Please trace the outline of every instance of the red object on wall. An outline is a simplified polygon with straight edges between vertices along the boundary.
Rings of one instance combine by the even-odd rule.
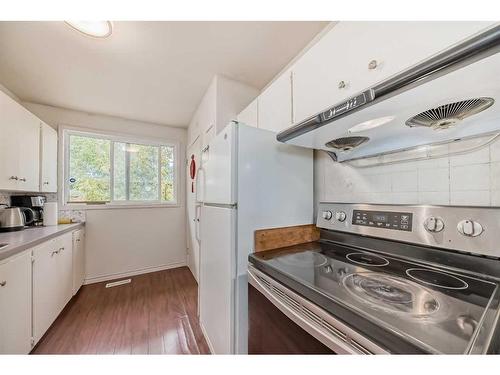
[[[192,180],[194,180],[196,175],[196,165],[194,153],[192,156],[191,154],[190,171],[190,176]],[[193,194],[194,192],[194,182],[192,182],[191,190]]]

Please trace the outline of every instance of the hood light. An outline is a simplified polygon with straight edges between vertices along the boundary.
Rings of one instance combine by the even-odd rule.
[[[348,130],[348,133],[355,133],[364,131],[372,129],[383,125],[394,120],[395,116],[385,116],[387,117],[383,117],[366,121],[356,125],[352,127]]]
[[[107,38],[112,34],[112,30],[113,26],[111,21],[66,21],[64,22],[72,28],[85,35],[96,38]]]

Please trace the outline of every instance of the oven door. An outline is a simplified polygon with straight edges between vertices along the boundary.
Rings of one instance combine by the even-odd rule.
[[[320,354],[324,353],[337,354],[361,354],[384,353],[387,352],[337,320],[330,314],[310,302],[250,265],[248,270],[249,288],[248,294],[249,306],[249,325],[248,348],[249,354]]]

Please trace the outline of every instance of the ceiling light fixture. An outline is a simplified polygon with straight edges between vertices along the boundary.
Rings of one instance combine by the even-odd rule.
[[[383,117],[366,121],[356,125],[352,127],[347,131],[350,133],[355,133],[364,131],[378,127],[387,123],[391,121],[396,117],[393,116],[385,116],[387,117]]]
[[[87,36],[98,38],[105,38],[109,37],[112,33],[113,26],[111,21],[65,21],[65,23],[75,30]]]

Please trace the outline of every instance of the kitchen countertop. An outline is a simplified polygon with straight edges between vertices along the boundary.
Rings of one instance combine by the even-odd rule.
[[[85,223],[81,223],[63,224],[55,226],[33,227],[29,227],[21,231],[7,232],[0,232],[0,244],[4,243],[8,243],[9,245],[0,249],[0,261],[25,250],[31,248],[58,236],[78,229],[84,227]]]

